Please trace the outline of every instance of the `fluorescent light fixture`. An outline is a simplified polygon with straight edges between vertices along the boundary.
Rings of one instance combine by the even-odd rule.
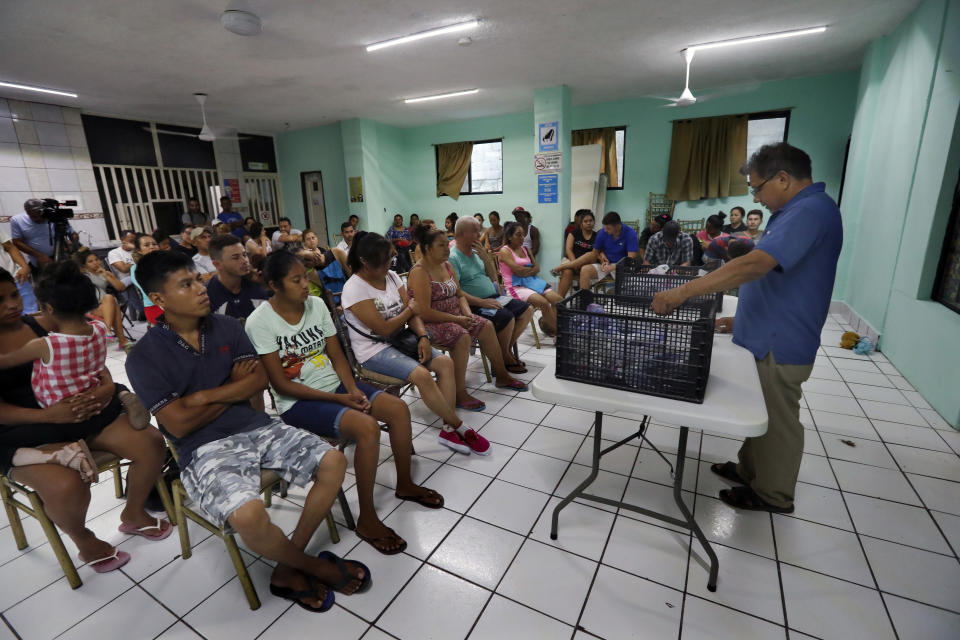
[[[69,97],[72,98],[78,98],[78,95],[75,93],[51,89],[6,82],[0,81],[0,87],[6,87],[14,89],[38,92]]]
[[[475,28],[481,23],[478,19],[465,22],[459,23],[425,31],[406,36],[388,40],[366,46],[367,53],[388,47],[416,41],[421,39],[469,30]]]
[[[817,34],[825,32],[827,28],[826,26],[822,26],[812,28],[781,32],[763,35],[746,37],[690,46],[688,49],[695,50],[703,50],[754,43],[800,36]]]
[[[472,89],[467,90],[435,95],[404,99],[407,104],[456,97],[474,94],[478,93],[479,89]]]

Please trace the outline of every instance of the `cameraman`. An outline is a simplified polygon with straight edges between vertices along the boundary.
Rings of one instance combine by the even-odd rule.
[[[11,219],[11,236],[16,247],[25,255],[32,266],[37,269],[51,262],[54,253],[53,234],[52,224],[48,222],[43,213],[43,201],[38,199],[28,199],[24,204],[25,213],[18,214]],[[77,233],[72,227],[68,226],[67,231],[74,247],[79,246],[79,238]]]

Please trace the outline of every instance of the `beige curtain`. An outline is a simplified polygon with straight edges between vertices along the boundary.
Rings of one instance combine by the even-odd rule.
[[[457,143],[440,144],[436,146],[437,170],[437,196],[447,195],[457,201],[464,182],[470,168],[473,142],[455,142]]]
[[[582,146],[596,144],[602,144],[601,157],[601,172],[607,176],[609,187],[620,187],[617,165],[616,146],[616,128],[612,127],[601,128],[578,130],[572,131],[572,146]]]
[[[737,115],[674,121],[666,193],[667,199],[683,201],[743,195],[748,193],[746,178],[738,172],[746,159],[748,115]]]

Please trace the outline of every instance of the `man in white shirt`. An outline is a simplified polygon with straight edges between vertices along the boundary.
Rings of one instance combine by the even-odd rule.
[[[275,251],[287,248],[291,250],[297,249],[302,241],[302,231],[292,228],[290,219],[287,217],[281,217],[278,222],[278,228],[273,234],[271,240]]]
[[[341,242],[336,245],[336,248],[341,250],[346,253],[348,253],[354,237],[356,230],[355,226],[348,221],[341,224],[341,232],[342,238]]]
[[[34,295],[30,267],[23,255],[6,232],[0,229],[0,267],[13,275],[23,303],[23,314],[29,314],[36,313],[39,309]]]
[[[205,283],[212,279],[216,274],[216,268],[209,253],[209,247],[211,236],[209,229],[202,227],[196,227],[190,234],[191,241],[197,250],[197,254],[191,257],[203,282]]]
[[[129,286],[133,283],[130,276],[131,267],[135,264],[133,257],[134,243],[137,235],[131,230],[121,230],[120,235],[121,245],[111,250],[107,256],[107,261],[115,275],[126,285]]]

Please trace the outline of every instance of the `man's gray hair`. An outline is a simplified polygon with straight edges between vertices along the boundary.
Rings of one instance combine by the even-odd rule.
[[[454,231],[454,236],[459,238],[465,230],[467,226],[471,226],[478,230],[481,226],[478,220],[471,216],[464,216],[458,218],[455,224]]]
[[[25,201],[23,206],[25,211],[32,209],[42,208],[43,204],[43,200],[32,198]]]

